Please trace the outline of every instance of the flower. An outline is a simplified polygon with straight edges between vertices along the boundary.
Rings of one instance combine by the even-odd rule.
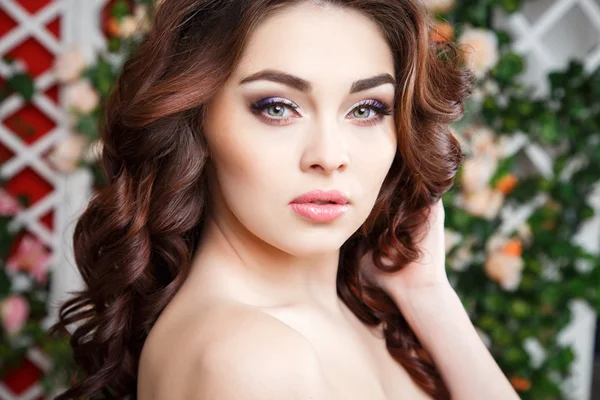
[[[495,281],[506,290],[511,291],[515,290],[519,285],[521,281],[521,276],[524,265],[522,258],[522,246],[520,241],[515,238],[509,239],[500,235],[492,235],[486,244],[486,248],[489,253],[484,265],[485,271],[489,278]]]
[[[121,29],[118,21],[116,17],[112,16],[106,21],[106,23],[105,28],[109,36],[113,37],[117,37],[121,35]]]
[[[516,186],[517,186],[518,182],[518,180],[516,176],[512,174],[508,174],[503,176],[496,182],[495,187],[496,189],[500,191],[504,194],[506,195],[513,191]]]
[[[473,259],[473,253],[470,246],[462,246],[456,250],[453,256],[449,260],[448,264],[451,269],[458,272],[461,272],[467,269]]]
[[[22,329],[28,319],[30,310],[27,299],[21,295],[11,295],[4,300],[0,305],[0,318],[4,329],[9,335],[14,335]]]
[[[122,19],[122,20],[120,24],[120,36],[124,38],[129,38],[133,36],[138,30],[138,23],[135,18],[134,16],[127,16]]]
[[[65,172],[72,172],[76,170],[85,148],[87,142],[86,138],[81,135],[75,134],[70,134],[68,138],[57,144],[49,155],[48,159],[58,171]]]
[[[21,210],[21,206],[19,202],[12,197],[9,193],[2,188],[0,188],[0,216],[12,216],[16,214]]]
[[[66,83],[73,81],[81,76],[82,73],[85,68],[85,61],[81,52],[78,47],[72,47],[57,57],[54,64],[54,71],[59,82]]]
[[[454,0],[424,0],[424,4],[429,11],[433,13],[445,13],[449,11],[453,8],[454,4]]]
[[[35,278],[36,282],[41,285],[45,285],[47,279],[51,255],[40,240],[32,236],[26,234],[21,241],[15,253],[7,261],[6,266],[7,270],[13,273],[20,271],[27,271],[31,276]]]
[[[497,155],[496,148],[495,139],[496,133],[488,127],[484,126],[475,126],[469,131],[469,135],[471,140],[473,153],[475,156],[487,154]]]
[[[473,71],[477,78],[481,79],[497,63],[499,58],[498,41],[496,34],[492,31],[478,28],[470,28],[465,30],[458,40],[458,42],[461,47],[464,60],[467,66]]]
[[[530,389],[531,387],[531,381],[527,379],[518,377],[519,376],[513,376],[510,378],[510,382],[514,388],[518,391],[526,391]]]
[[[463,207],[466,211],[475,216],[489,220],[496,218],[504,202],[504,196],[502,192],[488,187],[483,188],[483,189],[473,192],[464,193],[460,199],[459,197],[459,205]]]
[[[436,42],[447,42],[452,40],[454,35],[454,27],[450,24],[446,22],[437,21],[430,31],[430,40]]]
[[[468,192],[476,192],[486,187],[497,169],[497,160],[489,155],[480,156],[467,159],[464,163],[464,168],[461,177],[461,181],[463,189]]]
[[[99,104],[99,96],[98,94],[89,81],[84,79],[72,84],[68,85],[66,89],[66,100],[67,106],[71,108],[73,111],[85,114],[91,113]]]
[[[139,30],[143,33],[147,33],[151,27],[151,23],[150,19],[148,15],[148,11],[147,6],[141,4],[137,4],[134,10],[134,17],[138,26]]]

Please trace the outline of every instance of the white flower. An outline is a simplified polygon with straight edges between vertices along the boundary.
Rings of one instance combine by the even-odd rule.
[[[84,136],[76,134],[70,134],[68,138],[56,145],[48,157],[48,159],[56,169],[62,172],[72,172],[76,170],[78,161],[80,160],[87,141]]]
[[[454,0],[424,0],[424,3],[427,9],[433,13],[443,13],[447,12],[453,8],[454,4]]]
[[[463,246],[458,248],[453,255],[447,264],[455,271],[461,272],[467,269],[467,268],[473,260],[473,254],[470,246]]]
[[[501,251],[496,251],[489,254],[484,266],[485,271],[489,278],[497,282],[503,288],[508,291],[514,291],[520,284],[522,276],[522,270],[524,265],[522,257],[506,254]]]
[[[461,177],[461,181],[463,189],[468,192],[473,192],[481,190],[489,183],[497,168],[497,159],[488,154],[485,155],[467,159],[464,164],[463,171]]]
[[[88,80],[81,80],[67,86],[65,90],[65,94],[67,106],[68,107],[73,110],[80,113],[87,114],[91,113],[99,104],[99,95]]]
[[[476,28],[471,28],[464,31],[458,40],[462,50],[466,65],[472,70],[479,79],[483,78],[486,73],[497,63],[499,58],[498,41],[496,34],[492,31]]]
[[[497,190],[487,187],[486,188],[473,192],[464,193],[458,204],[472,215],[489,220],[496,218],[504,202],[504,194]]]
[[[54,64],[54,69],[57,79],[62,83],[67,83],[79,78],[85,67],[85,62],[80,51],[77,47],[72,47],[57,57]]]

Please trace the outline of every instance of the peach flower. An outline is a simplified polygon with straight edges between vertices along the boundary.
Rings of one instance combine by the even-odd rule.
[[[66,99],[67,107],[76,112],[86,114],[92,113],[99,103],[99,95],[88,80],[81,80],[66,86]]]
[[[475,74],[479,79],[483,78],[486,73],[498,62],[499,57],[498,40],[496,35],[493,31],[477,28],[471,28],[464,31],[458,40],[459,45],[463,51],[463,56],[466,64]]]
[[[486,243],[486,248],[488,255],[484,265],[485,271],[489,278],[495,281],[506,290],[513,291],[518,287],[521,281],[522,271],[524,264],[521,256],[523,251],[521,241],[515,238],[509,239],[501,235],[496,234],[491,236]]]
[[[27,299],[21,295],[11,295],[4,300],[0,305],[0,318],[4,329],[8,334],[13,335],[17,334],[24,326],[29,316],[30,308]]]
[[[27,235],[21,241],[14,255],[7,260],[6,267],[8,271],[15,273],[18,271],[26,271],[35,279],[38,284],[45,285],[48,275],[49,266],[51,259],[51,255],[44,246],[43,243],[33,236]]]
[[[485,188],[496,171],[497,167],[497,159],[488,154],[483,156],[479,156],[467,159],[464,163],[463,171],[461,175],[461,181],[463,189],[468,192],[475,192]]]
[[[503,176],[496,182],[495,187],[504,194],[507,195],[512,192],[518,183],[518,178],[512,174],[508,174]]]
[[[112,37],[117,37],[121,35],[121,29],[118,21],[116,17],[112,16],[107,21],[105,26],[108,34]]]
[[[475,216],[489,220],[496,218],[504,202],[504,196],[502,192],[488,187],[474,192],[468,192],[463,194],[458,204],[465,209],[469,213]]]
[[[47,158],[58,171],[67,173],[75,171],[78,167],[78,163],[82,156],[87,143],[87,139],[81,135],[75,134],[70,134],[66,139],[56,145]]]
[[[147,33],[151,27],[151,23],[150,18],[148,14],[148,10],[147,6],[142,4],[137,4],[134,10],[134,17],[138,26],[138,29],[143,33]]]
[[[80,77],[86,65],[85,61],[81,52],[77,47],[72,47],[57,57],[54,64],[54,71],[59,82],[66,83],[73,81]]]
[[[424,0],[424,4],[429,11],[433,13],[445,13],[449,11],[453,8],[454,4],[454,0]]]
[[[133,36],[137,33],[138,29],[138,23],[134,16],[127,16],[122,19],[120,26],[120,36],[124,38],[129,38]]]
[[[430,40],[436,42],[447,42],[452,40],[454,35],[454,27],[450,24],[446,22],[437,21],[432,28],[430,32]]]

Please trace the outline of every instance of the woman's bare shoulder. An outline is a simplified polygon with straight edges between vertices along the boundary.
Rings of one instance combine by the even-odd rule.
[[[250,394],[254,392],[257,398],[306,398],[324,396],[326,386],[317,356],[310,342],[301,334],[276,318],[256,308],[227,300],[204,303],[194,311],[174,311],[160,320],[150,334],[141,356],[138,386],[138,396],[139,400],[188,399],[253,399]]]

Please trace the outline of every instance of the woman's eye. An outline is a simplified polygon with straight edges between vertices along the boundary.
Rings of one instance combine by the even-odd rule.
[[[286,108],[286,106],[277,104],[278,105],[271,105],[264,109],[267,111],[267,114],[273,117],[278,117],[278,118],[286,116],[285,114]]]
[[[368,118],[371,114],[371,112],[375,113],[376,111],[371,108],[367,107],[359,107],[353,110],[353,116],[357,118],[362,119]]]
[[[251,109],[253,113],[269,123],[278,124],[285,124],[295,117],[300,115],[299,108],[295,103],[283,98],[266,98],[251,105]],[[382,120],[385,115],[391,115],[393,110],[385,103],[375,100],[365,100],[354,108],[348,115],[350,119],[356,119],[359,125],[372,125],[377,123]]]

